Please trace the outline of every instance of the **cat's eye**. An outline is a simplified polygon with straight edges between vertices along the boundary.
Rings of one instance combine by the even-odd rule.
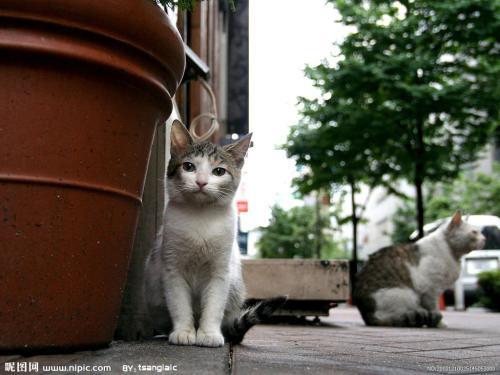
[[[188,162],[184,162],[182,166],[184,170],[188,172],[192,172],[196,169],[193,163]]]
[[[226,170],[224,168],[218,167],[214,169],[213,169],[212,173],[216,176],[223,176],[226,172]]]

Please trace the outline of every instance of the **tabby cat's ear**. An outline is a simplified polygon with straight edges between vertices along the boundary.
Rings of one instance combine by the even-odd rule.
[[[184,125],[178,120],[174,120],[171,127],[171,134],[170,132],[172,154],[173,153],[178,155],[182,154],[187,151],[188,147],[193,143],[193,141],[188,131]]]
[[[224,146],[224,150],[233,156],[237,164],[240,168],[243,164],[244,158],[251,144],[252,133],[249,133],[235,142],[228,145]]]
[[[462,218],[461,213],[460,211],[456,211],[456,212],[452,218],[448,226],[448,229],[453,229],[459,227],[462,222]]]

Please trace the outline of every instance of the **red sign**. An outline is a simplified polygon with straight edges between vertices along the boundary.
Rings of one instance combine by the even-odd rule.
[[[246,201],[237,201],[237,207],[238,213],[247,212],[248,212],[248,201],[244,200]]]

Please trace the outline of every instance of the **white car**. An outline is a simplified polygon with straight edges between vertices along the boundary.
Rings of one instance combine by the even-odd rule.
[[[466,255],[461,258],[461,273],[459,278],[455,284],[454,291],[447,291],[445,294],[445,300],[449,303],[453,300],[456,309],[461,310],[477,301],[478,297],[477,292],[478,287],[477,282],[479,273],[485,271],[500,269],[500,218],[492,215],[469,215],[464,218],[467,222],[480,228],[482,233],[486,238],[486,243],[484,249],[480,250],[475,250]],[[443,218],[435,221],[424,226],[424,234],[426,235],[434,231],[444,223],[449,221],[451,218]],[[410,240],[416,240],[418,233],[417,230],[410,235]]]
[[[488,227],[492,226],[500,229],[500,218],[496,216],[490,215],[464,215],[464,220],[468,223],[481,228]],[[448,218],[439,219],[428,224],[425,224],[423,228],[424,230],[424,235],[427,235],[433,232],[438,228],[444,223],[449,221],[452,217],[446,217]],[[418,235],[418,231],[416,229],[409,237],[410,240],[413,241],[417,239]]]
[[[461,310],[477,301],[478,277],[479,272],[500,269],[500,249],[498,250],[486,249],[488,250],[475,250],[466,255],[461,258],[461,273],[459,278],[455,284],[454,293],[454,304],[456,309]]]

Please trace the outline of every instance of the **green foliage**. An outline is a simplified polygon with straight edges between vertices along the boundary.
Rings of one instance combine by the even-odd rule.
[[[354,27],[354,31],[338,47],[338,63],[324,62],[317,66],[306,68],[305,74],[320,93],[318,98],[298,98],[301,121],[292,128],[285,146],[289,156],[295,158],[304,175],[295,182],[300,192],[306,192],[352,181],[362,181],[371,185],[384,185],[391,191],[392,181],[403,178],[419,186],[423,183],[451,180],[459,173],[461,165],[473,161],[498,126],[500,91],[500,63],[497,37],[500,33],[500,3],[496,0],[417,0],[413,1],[367,0],[329,0],[339,10],[343,23]]]
[[[165,9],[167,7],[172,9],[177,8],[181,10],[186,10],[191,11],[198,4],[199,0],[155,0],[158,4],[162,5]]]
[[[425,222],[429,222],[451,216],[458,209],[467,214],[480,214],[500,216],[500,176],[500,163],[495,163],[492,174],[481,173],[463,172],[453,181],[448,183],[440,184],[431,189],[426,202]],[[393,217],[393,225],[394,229],[391,236],[394,243],[402,243],[408,241],[408,236],[416,229],[414,224],[410,219],[415,216],[415,208],[411,201],[406,200],[401,203]]]
[[[433,220],[442,217],[450,216],[452,212],[458,208],[464,212],[470,214],[486,214],[500,216],[500,177],[500,163],[494,163],[492,174],[464,172],[460,174],[459,178],[451,183],[443,185],[441,193],[436,189],[428,201],[428,217]]]
[[[500,270],[491,271],[481,272],[478,276],[478,281],[480,297],[479,303],[483,306],[496,311],[500,311]]]
[[[172,9],[177,8],[184,11],[192,11],[197,4],[201,1],[204,1],[202,0],[155,0],[158,4],[162,5],[164,8],[167,7]],[[227,0],[228,3],[230,7],[234,12],[235,9],[235,0]]]
[[[307,206],[295,207],[287,211],[276,205],[272,209],[272,217],[270,223],[267,227],[260,228],[262,235],[257,244],[261,257],[266,258],[314,258],[316,255],[316,247],[319,241],[321,252],[321,258],[325,259],[338,258],[345,258],[346,254],[333,239],[331,223],[331,215],[322,211],[317,222],[315,207]],[[315,234],[320,233],[320,238]]]
[[[411,234],[415,229],[415,223],[414,219],[416,212],[415,205],[411,204],[407,201],[403,201],[403,204],[398,207],[392,218],[393,230],[391,236],[392,243],[396,244],[407,243]]]

